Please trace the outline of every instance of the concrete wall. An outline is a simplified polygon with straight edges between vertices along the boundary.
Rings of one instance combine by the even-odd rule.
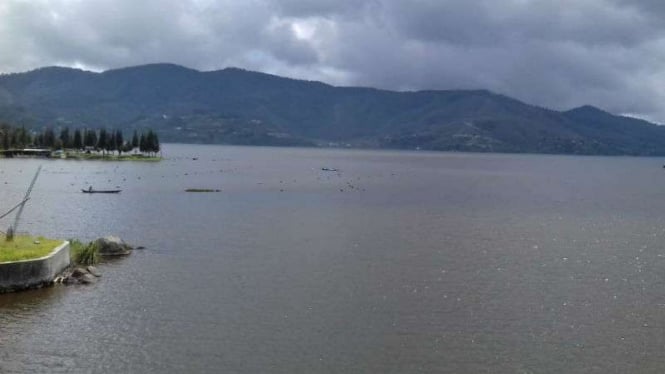
[[[69,242],[65,241],[47,256],[37,259],[3,263],[0,264],[0,293],[16,291],[24,289],[40,287],[41,286],[51,284],[56,276],[69,266],[70,262],[70,253]]]

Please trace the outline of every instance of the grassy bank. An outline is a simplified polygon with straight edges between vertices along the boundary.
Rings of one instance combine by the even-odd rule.
[[[59,240],[47,239],[42,237],[22,236],[16,236],[12,242],[5,242],[4,237],[0,238],[0,262],[6,262],[23,260],[34,259],[46,256],[63,242]]]
[[[114,154],[86,153],[82,152],[65,152],[62,158],[78,160],[91,160],[114,161],[160,161],[162,157],[154,156],[150,156],[142,154],[124,154],[120,155]]]

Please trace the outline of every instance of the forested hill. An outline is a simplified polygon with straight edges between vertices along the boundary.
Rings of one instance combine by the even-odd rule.
[[[563,112],[544,109],[484,90],[465,91],[461,90],[439,91],[397,92],[357,87],[335,87],[321,83],[290,79],[233,68],[208,72],[201,72],[170,64],[154,64],[95,73],[66,68],[48,67],[25,73],[0,75],[0,120],[33,128],[54,127],[82,127],[130,130],[152,128],[158,132],[162,141],[208,143],[275,145],[332,145],[365,147],[473,151],[630,155],[665,155],[665,128],[640,120],[618,116],[587,106]]]

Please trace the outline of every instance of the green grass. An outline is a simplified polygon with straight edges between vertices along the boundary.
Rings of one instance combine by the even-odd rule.
[[[73,263],[81,265],[93,265],[99,262],[99,253],[97,246],[92,242],[85,244],[78,240],[74,239],[70,239],[70,257]]]
[[[47,239],[42,237],[22,236],[15,236],[13,241],[7,242],[3,236],[0,236],[0,263],[5,262],[34,259],[43,257],[49,254],[58,246],[63,242],[59,240]]]

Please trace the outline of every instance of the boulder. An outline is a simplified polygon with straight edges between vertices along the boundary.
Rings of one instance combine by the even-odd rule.
[[[86,268],[80,267],[75,267],[66,271],[60,276],[58,277],[56,281],[66,285],[84,285],[93,284],[97,282],[97,275],[93,274],[90,269],[97,273],[97,269],[91,266]]]
[[[77,267],[73,269],[71,273],[71,277],[75,278],[79,278],[85,275],[86,274],[88,274],[88,271],[86,269],[79,267]]]
[[[97,278],[91,274],[86,274],[81,277],[77,280],[82,284],[90,284],[95,283],[97,282]]]
[[[89,273],[96,277],[101,277],[101,273],[99,272],[97,268],[91,265],[86,268],[86,269]]]
[[[96,245],[100,255],[105,256],[118,256],[127,255],[131,253],[132,247],[127,244],[121,239],[115,236],[105,236],[107,237],[100,238],[95,241],[95,245]]]

